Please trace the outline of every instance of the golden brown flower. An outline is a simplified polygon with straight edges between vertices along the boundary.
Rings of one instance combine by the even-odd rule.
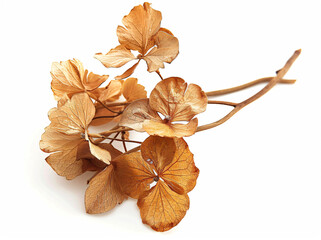
[[[85,139],[88,127],[95,114],[95,108],[87,93],[79,93],[81,94],[76,94],[69,100],[64,100],[65,104],[61,104],[56,108],[54,108],[49,111],[49,118],[51,122],[43,134],[40,143],[40,148],[45,152],[52,153],[46,159],[49,165],[56,171],[58,175],[64,176],[68,179],[71,179],[79,175],[88,170],[97,170],[106,166],[111,159],[110,151],[113,151],[109,145],[104,144],[96,145]],[[86,149],[90,149],[90,152]]]
[[[52,78],[51,87],[54,94],[56,100],[60,100],[66,93],[69,98],[74,94],[85,92],[91,92],[95,90],[104,82],[105,82],[109,75],[98,75],[91,72],[88,75],[88,70],[84,70],[83,64],[77,59],[72,59],[74,60],[70,60],[59,62],[61,63],[55,62],[52,65],[51,72]]]
[[[142,99],[134,102],[125,109],[119,124],[122,126],[126,126],[138,131],[146,131],[149,135],[154,135],[170,137],[182,137],[189,136],[195,133],[199,121],[194,116],[206,110],[207,102],[207,96],[198,85],[192,84],[187,85],[187,84],[183,79],[176,77],[172,77],[163,80],[157,84],[151,93],[149,99]],[[188,122],[187,124],[177,123],[182,121]],[[159,116],[158,112],[162,115],[163,119]]]
[[[134,71],[141,59],[145,60],[148,66],[148,71],[152,72],[156,71],[160,68],[164,68],[164,62],[170,63],[175,59],[179,52],[179,46],[178,39],[168,30],[164,28],[160,28],[162,17],[160,12],[151,8],[149,3],[145,3],[141,5],[134,7],[129,14],[124,17],[122,21],[125,27],[118,26],[117,30],[117,34],[120,45],[110,50],[107,54],[98,53],[94,56],[107,68],[113,67],[117,68],[122,66],[129,62],[129,61],[137,59],[139,61],[125,72],[125,73],[120,76],[116,77],[116,79],[123,79],[129,77]],[[140,53],[135,57],[131,50],[137,51]]]
[[[199,171],[194,163],[193,156],[184,140],[177,138],[165,138],[154,136],[150,136],[141,144],[141,152],[126,154],[120,156],[113,161],[115,172],[122,191],[131,197],[138,199],[137,205],[139,207],[143,223],[150,225],[155,231],[166,231],[177,225],[185,215],[189,207],[189,198],[187,193],[195,187]],[[152,182],[156,182],[156,186],[150,187]]]

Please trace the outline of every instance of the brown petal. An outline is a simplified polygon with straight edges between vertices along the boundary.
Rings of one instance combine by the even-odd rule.
[[[94,105],[86,93],[80,93],[72,96],[71,100],[67,101],[62,107],[53,109],[49,113],[49,119],[52,121],[49,127],[57,131],[67,134],[77,134],[84,133],[86,129],[92,120],[95,114],[95,109]]]
[[[187,85],[183,79],[176,77],[172,77],[163,80],[157,84],[153,90],[150,95],[150,105],[152,109],[161,113],[172,121],[189,121],[197,114],[205,111],[207,104],[207,99],[206,94],[202,91],[200,87],[194,84],[190,84],[187,89]]]
[[[145,191],[149,189],[149,185],[153,180],[156,176],[153,171],[152,167],[143,159],[140,152],[136,152],[128,154],[124,154],[115,159],[112,163],[113,163],[117,179],[124,193],[133,198],[137,198]]]
[[[144,86],[141,85],[137,83],[139,79],[135,78],[129,78],[124,82],[122,90],[123,97],[124,96],[128,102],[132,102],[132,101],[144,98],[147,98],[147,93]]]
[[[179,105],[177,109],[173,118],[173,121],[183,121],[189,119],[191,119],[196,115],[205,111],[207,106],[207,96],[206,94],[198,85],[194,84],[189,84],[184,96],[184,103]]]
[[[182,137],[186,137],[190,136],[194,134],[196,130],[198,125],[198,121],[196,117],[186,124],[167,124],[160,122],[152,120],[147,120],[143,122],[143,128],[148,134],[152,135],[156,135],[164,137],[178,137],[178,138]]]
[[[105,149],[100,147],[92,142],[88,136],[86,131],[86,138],[88,141],[91,154],[97,158],[99,160],[109,165],[111,160],[111,155],[108,150]]]
[[[89,183],[89,185],[86,191],[85,198],[86,212],[90,214],[94,214],[106,212],[114,208],[118,204],[122,203],[127,197],[121,190],[114,173],[113,165],[110,165],[92,179]]]
[[[158,83],[152,91],[150,95],[150,103],[151,108],[158,112],[162,113],[166,118],[166,116],[170,117],[174,115],[178,104],[184,102],[184,94],[187,87],[187,83],[182,79],[178,77],[171,77],[164,80]]]
[[[138,65],[140,61],[136,61],[138,62],[136,63],[131,67],[124,72],[124,73],[120,75],[115,77],[116,80],[121,80],[126,78],[132,75]]]
[[[99,160],[94,156],[91,154],[88,141],[87,141],[85,142],[84,142],[79,145],[78,146],[77,156],[77,160],[88,160],[99,169],[104,169],[107,165],[107,164]],[[118,150],[119,149],[114,148],[111,144],[105,143],[99,143],[98,146],[106,150],[110,153],[112,161],[114,159],[123,153]]]
[[[70,180],[81,174],[87,170],[89,164],[85,161],[77,161],[76,158],[77,152],[77,148],[75,148],[71,150],[67,150],[53,153],[46,158],[47,163],[49,164],[58,175],[63,176]]]
[[[170,63],[175,59],[179,52],[179,44],[178,39],[171,34],[166,31],[163,31],[161,28],[160,30],[155,37],[155,41],[156,45],[147,55],[143,57],[146,61],[148,66],[148,71],[151,72],[157,71],[160,68],[164,68],[164,62],[169,63]]]
[[[79,92],[83,92],[84,88],[82,84],[82,80],[84,76],[85,72],[80,61],[76,59],[70,60],[58,63],[57,61],[52,64],[51,71],[52,78],[51,87],[56,99],[59,100],[65,93],[70,94],[78,93]]]
[[[189,198],[186,194],[180,195],[170,189],[164,182],[160,180],[156,185],[139,198],[137,204],[140,210],[140,212],[143,223],[148,224],[153,229],[157,231],[163,232],[168,230],[172,228],[178,224],[182,219],[185,216],[186,212],[189,208]]]
[[[40,147],[42,151],[49,153],[51,152],[67,150],[71,150],[75,148],[80,144],[85,141],[81,136],[79,133],[79,135],[73,134],[74,135],[69,135],[62,133],[50,128],[51,127],[47,127],[41,137],[40,143]]]
[[[173,138],[166,138],[155,136],[150,136],[142,143],[141,148],[141,152],[143,159],[148,162],[146,163],[152,164],[154,165],[158,174],[161,174],[163,170],[168,164],[172,162],[176,149],[176,147]]]
[[[133,8],[130,13],[123,18],[122,22],[126,28],[118,26],[117,31],[119,42],[123,45],[128,49],[135,50],[139,51],[143,55],[154,45],[153,36],[157,33],[160,28],[160,24],[162,17],[160,12],[155,10],[151,8],[149,3],[144,3],[144,6],[140,5]]]
[[[119,99],[120,95],[121,95],[122,87],[122,82],[119,80],[111,80],[109,84],[107,86],[101,93],[99,99],[100,101],[105,103],[106,102],[112,102]]]
[[[90,72],[88,76],[89,77],[84,78],[84,80],[83,85],[84,85],[86,90],[91,91],[96,89],[103,83],[108,79],[109,75],[101,75],[95,74],[91,72]]]
[[[184,192],[187,193],[194,188],[196,184],[196,180],[199,174],[199,169],[195,165],[193,155],[190,151],[186,142],[181,138],[175,138],[174,141],[176,146],[176,150],[175,154],[171,163],[166,166],[163,172],[160,177],[166,182],[168,181],[170,183],[169,186],[172,186],[172,190],[176,191],[178,194],[182,194],[181,190],[176,185],[183,188]]]
[[[157,121],[161,122],[161,119],[155,111],[150,108],[148,99],[141,99],[133,102],[129,105],[127,106],[122,115],[121,119],[119,123],[120,126],[126,126],[138,131],[142,132],[145,131],[143,125],[146,120],[151,120],[151,119],[155,122]]]
[[[111,49],[107,54],[97,53],[94,57],[100,61],[104,66],[108,68],[112,67],[117,68],[122,66],[132,60],[136,59],[136,57],[132,54],[130,50],[128,50],[125,46],[121,45],[120,45],[115,48]]]

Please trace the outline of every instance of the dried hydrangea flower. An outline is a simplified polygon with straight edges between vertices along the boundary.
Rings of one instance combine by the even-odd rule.
[[[112,162],[114,166],[116,175],[122,191],[131,197],[138,199],[137,205],[139,207],[143,223],[150,225],[155,231],[166,231],[177,225],[185,215],[189,207],[189,198],[187,194],[195,187],[197,178],[199,174],[199,169],[194,165],[193,155],[190,151],[186,142],[180,138],[166,138],[154,136],[150,136],[141,144],[141,152],[137,152],[121,155]],[[155,186],[149,186],[155,181]]]
[[[207,102],[207,96],[198,85],[192,84],[187,85],[187,84],[183,79],[176,77],[172,77],[163,80],[157,84],[151,93],[149,99],[141,99],[130,104],[123,112],[119,125],[129,127],[137,131],[146,131],[148,134],[169,137],[183,137],[193,135],[195,132],[199,121],[194,117],[198,114],[206,110]],[[162,119],[158,113],[164,116]],[[187,124],[178,123],[183,121]]]
[[[169,30],[160,27],[162,16],[160,12],[151,8],[149,3],[144,3],[143,6],[139,5],[133,8],[129,14],[124,17],[122,21],[125,27],[118,26],[117,30],[117,34],[120,45],[110,50],[107,54],[98,53],[94,56],[107,68],[113,67],[116,68],[120,67],[133,60],[137,60],[139,61],[126,71],[120,76],[116,77],[116,79],[123,79],[129,77],[134,71],[141,59],[145,60],[147,64],[149,72],[154,72],[159,70],[159,68],[164,68],[164,62],[170,63],[175,59],[179,52],[179,44],[178,40]],[[137,51],[140,53],[135,57],[131,50]]]

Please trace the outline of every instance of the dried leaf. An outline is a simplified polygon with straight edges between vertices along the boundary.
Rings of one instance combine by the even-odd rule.
[[[64,176],[68,179],[71,179],[79,175],[88,170],[93,170],[97,169],[90,161],[83,159],[85,160],[78,161],[77,157],[78,147],[82,145],[85,141],[84,136],[85,132],[95,113],[95,109],[93,104],[87,94],[83,93],[74,95],[70,100],[68,100],[62,105],[49,111],[49,118],[51,121],[50,125],[45,129],[45,133],[43,133],[40,143],[40,147],[44,152],[53,153],[45,159],[51,167],[56,171],[58,175]]]
[[[88,139],[89,145],[90,150],[91,154],[101,161],[109,165],[111,160],[111,156],[109,152],[109,151],[106,150],[96,145],[89,140],[91,139]]]
[[[107,86],[101,93],[99,97],[99,100],[104,103],[108,102],[112,102],[118,100],[121,95],[122,91],[122,82],[119,80],[111,80],[109,84]]]
[[[75,94],[93,90],[99,87],[108,77],[108,75],[102,75],[102,76],[91,73],[87,77],[88,71],[84,69],[82,63],[76,59],[65,61],[59,63],[55,61],[52,65],[51,72],[52,78],[51,87],[55,97],[57,101],[66,94],[70,97]]]
[[[207,102],[207,97],[200,87],[194,84],[189,84],[188,88],[186,83],[183,79],[176,77],[172,77],[163,80],[157,84],[153,90],[150,95],[150,104],[151,108],[169,118],[170,121],[189,121],[196,115],[206,110]]]
[[[158,116],[157,112],[150,108],[148,99],[141,99],[133,102],[129,105],[127,106],[122,115],[119,124],[121,126],[126,126],[140,132],[144,132],[145,130],[143,125],[146,120],[152,120],[156,122],[156,121],[161,123],[162,119]]]
[[[192,118],[197,114],[205,111],[207,104],[207,99],[206,94],[202,91],[200,87],[194,84],[187,85],[183,79],[175,77],[165,79],[157,84],[151,93],[149,100],[139,100],[132,103],[124,110],[119,125],[129,127],[137,131],[145,131],[151,135],[155,135],[167,137],[181,137],[190,136],[195,133],[198,123],[197,118]],[[185,121],[187,124],[178,123],[176,121]],[[163,115],[165,119],[163,119],[157,114],[159,113]]]
[[[97,53],[94,57],[100,61],[104,66],[108,68],[112,67],[117,68],[122,66],[132,60],[136,59],[136,57],[132,54],[130,50],[128,49],[123,45],[120,45],[115,48],[111,49],[107,54]]]
[[[150,4],[145,2],[143,6],[139,5],[133,8],[129,14],[123,18],[122,22],[126,28],[118,25],[117,31],[117,35],[120,43],[128,49],[140,51],[139,52],[144,55],[154,45],[153,36],[157,33],[160,28],[161,18],[162,20],[161,12],[157,11],[150,7]]]
[[[99,169],[103,169],[108,166],[107,165],[107,164],[97,159],[90,151],[89,143],[86,141],[79,145],[78,146],[77,156],[77,160],[88,160]],[[111,157],[112,160],[122,154],[122,152],[115,148],[110,144],[106,143],[98,143],[100,144],[96,144],[101,148],[104,149],[110,153]]]
[[[196,118],[190,121],[186,124],[182,124],[178,123],[172,124],[165,123],[152,120],[148,120],[144,121],[143,126],[144,130],[150,135],[156,135],[164,137],[178,137],[178,138],[182,137],[186,137],[190,136],[194,134],[198,125],[198,119]]]
[[[155,37],[156,48],[155,46],[145,57],[144,55],[143,59],[147,62],[149,72],[153,72],[159,70],[159,68],[164,68],[164,62],[169,63],[171,63],[177,56],[179,52],[179,43],[177,38],[167,31],[165,31],[161,29],[157,34]]]
[[[51,122],[49,128],[53,129],[60,132],[67,134],[76,134],[80,135],[81,133],[85,133],[85,129],[87,128],[89,124],[92,120],[95,114],[95,109],[94,105],[87,94],[81,93],[73,96],[72,98],[59,108],[54,108],[49,111],[49,118]]]
[[[126,78],[132,75],[138,65],[140,61],[138,61],[138,62],[133,65],[133,66],[128,69],[122,74],[118,76],[115,77],[116,80],[121,80]]]
[[[118,204],[122,203],[127,197],[121,190],[114,173],[113,165],[110,165],[101,172],[95,176],[90,180],[89,185],[86,191],[85,197],[85,201],[86,209],[87,213],[94,214],[106,212],[112,209]],[[103,143],[102,143],[99,146],[109,151],[111,155],[112,160],[123,153],[116,149],[112,145]]]
[[[137,199],[142,192],[149,189],[149,184],[153,182],[153,178],[156,177],[151,166],[145,161],[143,159],[140,152],[133,152],[135,153],[126,154],[122,155],[114,160],[113,163],[117,178],[123,192],[127,195],[133,198]]]
[[[189,207],[189,200],[187,193],[194,188],[199,172],[198,168],[194,165],[193,155],[189,150],[187,144],[183,139],[175,138],[165,138],[150,136],[141,144],[141,153],[138,152],[122,155],[115,159],[114,164],[116,176],[123,191],[130,196],[138,199],[137,205],[140,209],[141,215],[143,222],[149,225],[156,231],[166,231],[177,225],[185,215]],[[150,189],[149,185],[155,180],[156,185]]]
[[[140,210],[141,217],[143,223],[149,225],[153,229],[160,232],[168,231],[179,223],[183,219],[186,214],[186,212],[189,208],[189,198],[187,194],[180,195],[175,192],[171,190],[165,182],[159,181],[156,186],[151,189],[147,192],[140,198],[138,200],[137,204]]]
[[[132,102],[132,101],[140,99],[147,98],[147,93],[144,86],[138,84],[138,79],[136,78],[129,78],[124,82],[122,90],[123,97],[124,96],[128,102]]]

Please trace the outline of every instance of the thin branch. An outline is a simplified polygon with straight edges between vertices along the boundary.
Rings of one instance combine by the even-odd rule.
[[[127,142],[132,143],[142,144],[143,143],[139,141],[129,140],[123,139],[119,139],[115,138],[117,137],[116,135],[114,138],[101,136],[101,137],[98,138],[100,139],[104,139],[113,140],[110,142],[114,141],[119,141],[123,142],[123,141]],[[89,137],[93,138],[97,138],[97,135],[95,135],[89,134]],[[110,144],[112,143],[108,143]]]
[[[121,132],[121,140],[123,143],[124,151],[127,152],[126,141],[124,136],[125,132]]]
[[[256,85],[262,83],[269,82],[275,77],[264,77],[266,78],[261,78],[250,82],[242,85],[230,88],[219,90],[208,92],[206,92],[207,96],[209,97],[214,96],[218,96],[227,94],[245,89]],[[292,84],[296,82],[296,80],[290,79],[281,79],[278,83],[288,84]]]
[[[104,136],[109,135],[112,133],[115,133],[124,131],[128,131],[133,130],[133,129],[126,127],[121,127],[117,129],[108,130],[110,131],[101,132],[100,135],[100,136]]]
[[[109,143],[110,144],[112,144],[115,139],[117,138],[120,133],[119,131]]]
[[[113,110],[108,107],[110,106],[108,106],[98,99],[95,100],[99,103],[105,108],[111,112],[118,114],[118,115],[115,116],[121,115],[120,114],[122,113],[122,111],[118,112]]]
[[[124,102],[116,102],[105,104],[106,107],[123,106],[125,106],[130,104],[132,102],[128,102],[126,101]]]
[[[163,75],[161,75],[159,70],[156,71],[156,72],[161,79],[162,80],[164,80],[162,76]]]
[[[208,99],[208,104],[218,104],[230,106],[235,107],[238,103],[223,101],[209,100]]]
[[[200,126],[197,128],[196,132],[202,131],[213,128],[225,122],[229,119],[236,113],[244,107],[256,100],[262,96],[275,86],[284,76],[290,68],[300,54],[301,53],[301,49],[299,49],[294,52],[294,53],[286,63],[283,68],[278,71],[276,76],[271,80],[269,82],[263,89],[251,97],[240,103],[236,105],[232,111],[218,121],[208,124]]]
[[[128,154],[134,152],[136,152],[140,150],[141,146],[137,146],[139,147],[136,147],[130,150],[123,154]]]
[[[113,118],[117,117],[121,114],[122,114],[122,112],[117,114],[113,116],[98,116],[93,118],[93,120],[97,119],[106,118]]]

